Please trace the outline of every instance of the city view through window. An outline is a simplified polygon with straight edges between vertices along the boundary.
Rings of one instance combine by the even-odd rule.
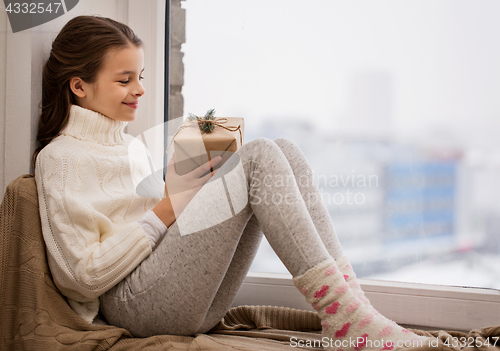
[[[500,289],[500,154],[500,105],[498,99],[500,86],[500,23],[497,19],[500,3],[493,0],[478,2],[459,0],[425,2],[421,1],[364,1],[350,2],[323,0],[303,1],[274,1],[186,0],[181,3],[186,10],[186,41],[182,48],[185,69],[183,91],[185,113],[203,114],[214,107],[219,117],[243,117],[245,121],[245,139],[286,137],[298,144],[308,159],[339,238],[359,277],[397,281],[493,288]],[[265,272],[287,272],[268,244],[264,241],[251,270]]]

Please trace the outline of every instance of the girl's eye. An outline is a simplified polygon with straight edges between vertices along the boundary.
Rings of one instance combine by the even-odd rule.
[[[122,81],[117,81],[122,84],[126,84],[130,82],[130,80],[126,80]],[[144,78],[143,76],[139,76],[139,80],[143,80]]]

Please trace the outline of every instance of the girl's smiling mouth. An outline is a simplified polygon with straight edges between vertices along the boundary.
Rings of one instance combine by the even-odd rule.
[[[124,102],[122,103],[132,108],[137,109],[139,104],[139,102],[137,101],[133,102]]]

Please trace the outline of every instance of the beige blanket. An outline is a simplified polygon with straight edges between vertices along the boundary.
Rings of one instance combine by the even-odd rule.
[[[291,350],[291,345],[312,345],[296,349],[307,350],[317,350],[322,348],[313,347],[313,340],[321,340],[319,320],[315,313],[271,306],[243,306],[230,310],[222,321],[210,332],[192,337],[164,335],[147,338],[133,338],[127,330],[105,325],[89,325],[74,313],[53,283],[46,260],[44,244],[39,220],[36,186],[33,176],[25,175],[12,182],[7,189],[0,211],[0,350],[127,350],[260,350]],[[495,340],[491,338],[500,336],[500,325],[466,333],[437,331],[433,332],[415,331],[420,334],[434,335],[445,341],[448,336],[480,338],[484,343],[489,336],[492,344]],[[459,347],[447,347],[441,341],[435,350],[467,350]],[[495,347],[482,347],[478,350],[500,351],[500,340]]]

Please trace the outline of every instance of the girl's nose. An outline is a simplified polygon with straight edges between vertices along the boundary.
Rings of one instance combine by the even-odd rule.
[[[145,93],[145,89],[142,84],[142,83],[138,82],[136,86],[133,94],[136,96],[140,97],[141,96]]]

